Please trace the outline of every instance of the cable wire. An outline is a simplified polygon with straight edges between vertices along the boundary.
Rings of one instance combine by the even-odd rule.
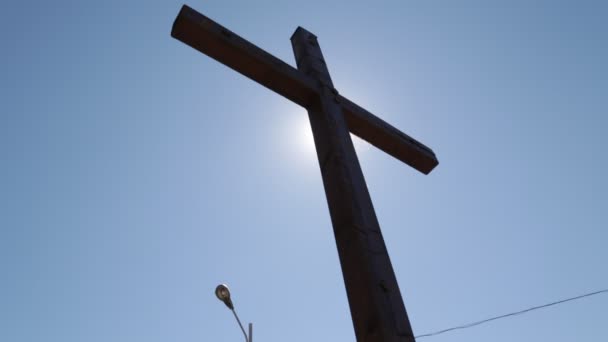
[[[523,310],[489,318],[474,322],[441,330],[435,332],[427,333],[415,336],[415,338],[423,338],[443,334],[451,331],[469,328],[486,323],[492,321],[500,319],[518,315],[532,311],[560,304],[567,302],[576,300],[595,295],[608,292],[608,289],[601,290],[561,300],[538,306],[531,307]]]

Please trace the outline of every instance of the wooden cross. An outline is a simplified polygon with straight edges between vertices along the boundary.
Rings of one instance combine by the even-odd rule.
[[[299,26],[291,38],[298,69],[294,68],[189,7],[184,4],[173,25],[171,36],[179,40],[307,109],[321,171],[357,342],[411,342],[415,340],[398,285],[351,138],[349,131],[426,175],[439,163],[432,150],[387,123],[339,94],[334,87],[316,37]]]

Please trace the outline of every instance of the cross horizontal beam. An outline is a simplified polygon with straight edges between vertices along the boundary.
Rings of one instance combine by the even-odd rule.
[[[319,96],[321,86],[319,82],[299,71],[290,65],[263,50],[188,6],[184,4],[173,25],[171,36],[177,39],[294,102],[306,108]],[[341,95],[335,91],[335,99],[341,106],[350,132],[426,175],[439,163],[431,149]]]

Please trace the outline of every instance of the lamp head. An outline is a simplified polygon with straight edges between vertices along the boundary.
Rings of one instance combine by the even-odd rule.
[[[228,287],[224,284],[221,284],[216,287],[215,292],[216,295],[218,299],[222,301],[229,309],[233,310],[234,308],[233,304],[230,298],[230,292]]]

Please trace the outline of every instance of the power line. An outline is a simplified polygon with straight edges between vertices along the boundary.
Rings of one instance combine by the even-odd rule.
[[[474,322],[441,330],[435,332],[427,333],[415,336],[415,338],[421,338],[439,335],[452,331],[457,330],[469,328],[486,323],[492,321],[500,319],[518,315],[532,311],[560,304],[567,302],[576,300],[595,295],[608,292],[608,289],[601,290],[561,300],[538,306],[531,307],[523,310],[489,318]]]

